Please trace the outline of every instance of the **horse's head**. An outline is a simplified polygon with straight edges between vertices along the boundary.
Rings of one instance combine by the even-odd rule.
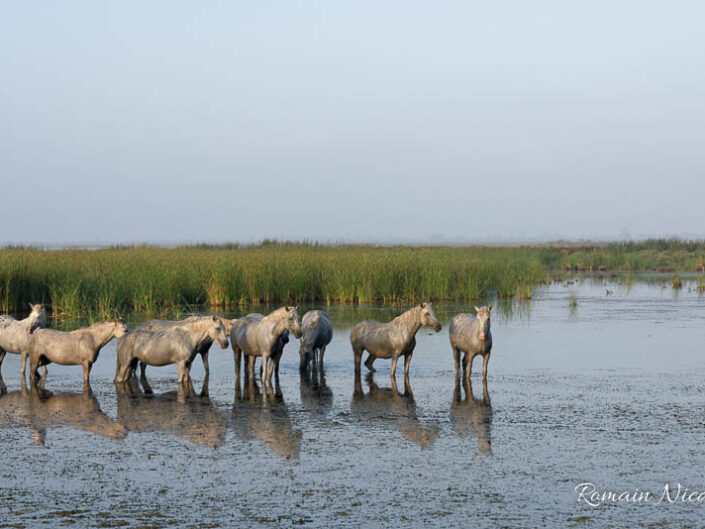
[[[213,340],[217,342],[219,346],[223,349],[225,349],[229,346],[229,342],[226,333],[225,327],[222,320],[215,316],[213,316],[209,330],[209,335]]]
[[[305,340],[300,340],[300,370],[305,371],[313,357],[313,353],[312,348],[310,343]]]
[[[441,331],[441,325],[436,316],[434,312],[432,307],[432,303],[422,303],[418,306],[421,311],[421,321],[422,325],[431,328],[437,332]]]
[[[117,339],[118,339],[127,334],[129,330],[126,321],[121,318],[116,318],[112,321],[115,325],[115,329],[113,335]]]
[[[490,331],[490,313],[493,307],[491,304],[489,307],[485,306],[479,307],[475,307],[476,312],[476,316],[479,323],[479,337],[482,341],[486,340],[487,336]]]
[[[226,318],[220,318],[225,330],[226,336],[230,336],[232,329],[234,320]]]
[[[35,329],[45,326],[46,322],[46,316],[45,309],[43,304],[33,304],[29,304],[31,311],[29,317],[29,322],[27,327],[27,331],[29,334],[33,333]]]
[[[287,330],[294,334],[297,339],[301,338],[302,334],[300,320],[298,312],[298,307],[289,306],[286,307],[287,325]]]

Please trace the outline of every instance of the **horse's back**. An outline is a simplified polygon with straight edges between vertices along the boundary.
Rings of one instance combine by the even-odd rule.
[[[381,324],[373,320],[367,320],[359,323],[355,325],[352,329],[350,334],[350,338],[351,342],[359,341],[379,327]]]
[[[316,347],[322,347],[328,344],[332,339],[332,325],[327,315],[324,311],[317,310],[313,310],[307,312],[302,319],[302,327],[303,333],[302,340],[306,341]]]
[[[19,320],[16,320],[13,316],[7,315],[0,315],[0,332],[13,326],[13,324],[17,322]]]
[[[1,348],[10,352],[16,352],[18,339],[19,339],[21,330],[17,324],[19,322],[15,318],[9,315],[2,315],[0,318],[0,348]]]
[[[462,313],[452,317],[449,327],[449,331],[450,339],[452,343],[462,342],[469,338],[476,319],[474,315],[466,313]]]
[[[252,329],[256,327],[259,322],[265,317],[261,314],[257,313],[250,313],[243,317],[233,321],[232,325],[231,336],[239,341],[245,338],[246,334]]]

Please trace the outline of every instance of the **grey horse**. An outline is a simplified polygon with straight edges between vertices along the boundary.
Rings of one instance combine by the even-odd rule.
[[[90,371],[97,358],[102,347],[114,338],[118,339],[128,333],[127,325],[124,320],[117,318],[112,320],[96,323],[88,327],[80,328],[70,332],[47,329],[39,329],[34,332],[29,346],[30,368],[30,381],[38,380],[38,367],[52,362],[61,365],[82,365],[84,382],[88,384]]]
[[[333,331],[333,327],[327,314],[321,310],[312,310],[305,313],[302,319],[302,337],[300,343],[300,370],[306,370],[310,362],[313,367],[323,364],[323,359],[326,347],[332,341]]]
[[[231,339],[235,364],[235,376],[239,379],[240,366],[242,354],[248,357],[248,370],[250,378],[254,378],[254,360],[257,356],[262,358],[261,382],[271,384],[272,373],[281,353],[284,344],[280,337],[287,331],[293,333],[296,338],[301,338],[301,327],[297,308],[292,306],[278,308],[266,316],[256,313],[252,313],[236,320],[233,324]]]
[[[398,359],[401,355],[405,357],[404,376],[408,377],[410,363],[416,343],[415,336],[422,325],[431,328],[437,332],[441,331],[441,325],[433,311],[431,303],[422,303],[405,312],[390,322],[384,324],[373,321],[364,321],[354,326],[349,337],[354,352],[355,372],[359,374],[361,358],[363,351],[368,350],[368,357],[365,364],[371,372],[375,371],[373,364],[376,358],[392,358],[390,375],[394,379]]]
[[[460,351],[465,353],[462,360],[462,368],[466,377],[470,377],[474,356],[483,355],[483,378],[487,377],[487,369],[492,347],[492,336],[490,330],[490,314],[493,305],[488,306],[475,307],[477,316],[465,313],[456,315],[450,322],[449,331],[450,343],[452,348],[456,374],[460,374]]]
[[[117,341],[117,360],[115,382],[126,382],[131,375],[138,362],[143,362],[149,365],[158,366],[173,364],[177,365],[179,383],[186,383],[190,378],[190,366],[201,345],[208,340],[211,344],[214,340],[223,349],[228,348],[228,341],[223,323],[220,318],[206,316],[185,320],[181,324],[169,326],[157,331],[135,330]]]
[[[170,327],[179,326],[186,322],[197,321],[201,316],[194,316],[181,320],[160,320],[156,319],[145,322],[136,327],[135,330],[158,331]],[[206,375],[209,374],[208,354],[213,341],[206,339],[197,348],[196,354],[201,356]],[[226,336],[229,336],[232,329],[232,323],[236,320],[232,320],[225,318],[219,318],[223,324]],[[146,368],[147,364],[140,362],[141,377],[146,377]]]
[[[273,345],[270,357],[271,360],[274,364],[274,373],[276,379],[279,375],[279,367],[281,358],[285,345],[289,343],[289,330],[283,332]],[[245,371],[245,376],[247,377],[250,370],[250,363],[254,368],[257,356],[248,356],[248,370]],[[260,364],[260,378],[261,378],[264,365]]]
[[[46,326],[46,314],[43,304],[29,304],[31,311],[27,317],[21,320],[17,320],[13,317],[9,315],[4,315],[0,316],[0,368],[7,352],[21,355],[21,372],[23,379],[26,372],[26,364],[31,336],[35,329]],[[45,376],[47,371],[44,365],[43,370]]]

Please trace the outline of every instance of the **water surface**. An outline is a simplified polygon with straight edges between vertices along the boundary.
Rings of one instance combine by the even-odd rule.
[[[176,368],[150,368],[148,386],[115,386],[112,382],[115,365],[115,343],[106,346],[92,372],[91,394],[83,392],[81,368],[50,366],[44,393],[23,391],[19,379],[19,357],[8,354],[2,370],[7,391],[0,399],[0,527],[60,526],[209,527],[288,525],[365,527],[423,525],[458,527],[598,526],[607,527],[699,526],[705,514],[705,503],[615,503],[593,507],[577,501],[576,485],[587,481],[606,491],[647,490],[660,494],[666,482],[705,492],[705,392],[705,301],[690,282],[678,292],[657,282],[629,287],[597,281],[551,284],[526,302],[494,302],[492,328],[494,347],[486,386],[478,375],[481,365],[477,359],[470,388],[456,383],[446,324],[451,316],[471,307],[455,304],[433,304],[444,329],[439,333],[421,329],[407,385],[400,372],[392,385],[388,361],[377,360],[375,376],[353,376],[353,358],[347,336],[351,325],[363,318],[390,319],[401,307],[327,307],[336,328],[334,338],[326,353],[324,374],[299,376],[297,341],[289,343],[282,359],[280,385],[270,392],[234,381],[232,352],[211,348],[208,387],[199,358],[195,363],[193,388],[176,386]],[[577,297],[577,308],[569,306],[571,293]]]

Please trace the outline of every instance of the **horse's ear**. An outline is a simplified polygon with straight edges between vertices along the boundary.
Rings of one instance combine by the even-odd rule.
[[[493,307],[493,305],[490,305],[488,309],[490,312],[492,311]]]
[[[426,305],[423,301],[419,306],[422,308],[425,308],[425,304]]]
[[[214,314],[212,318],[214,322],[217,322],[218,320],[216,316]]]
[[[287,306],[286,309],[287,312],[290,312],[291,311],[291,307]]]
[[[44,307],[44,304],[42,304],[44,303],[40,304],[40,309],[42,309],[43,311]]]
[[[479,312],[479,308],[476,306],[474,307],[477,314]]]

